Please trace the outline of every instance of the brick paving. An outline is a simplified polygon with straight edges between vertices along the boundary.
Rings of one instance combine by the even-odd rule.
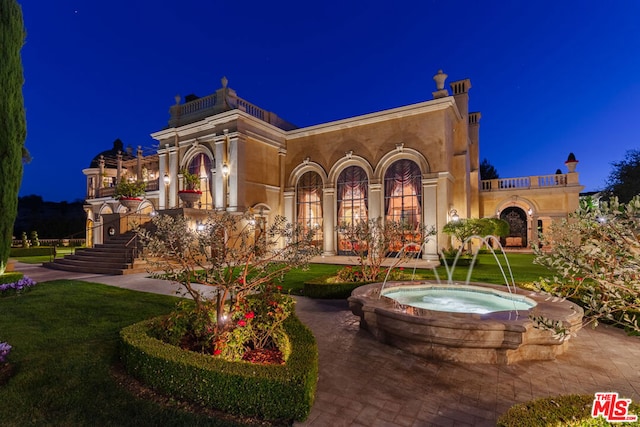
[[[378,342],[367,332],[359,328],[359,318],[351,314],[345,301],[314,300],[298,297],[296,310],[300,319],[311,328],[318,342],[320,369],[316,400],[308,420],[295,426],[494,426],[497,418],[514,404],[548,396],[576,393],[592,394],[598,391],[615,391],[635,402],[640,401],[640,337],[629,337],[621,330],[600,325],[595,331],[588,326],[571,339],[568,352],[553,361],[524,362],[508,366],[469,364],[426,360]]]
[[[359,319],[350,312],[345,300],[314,300],[297,296],[297,316],[314,332],[319,348],[319,378],[315,402],[308,420],[295,426],[494,426],[497,418],[514,404],[542,397],[575,393],[593,394],[598,391],[613,391],[636,402],[640,402],[640,337],[629,337],[621,330],[601,325],[594,330],[587,326],[571,339],[569,350],[554,361],[524,362],[508,366],[469,364],[426,360],[381,343],[359,328]],[[165,281],[150,279],[143,274],[112,276],[72,273],[19,263],[16,269],[38,281],[61,279],[75,279],[107,284],[135,290],[174,295],[176,290]]]

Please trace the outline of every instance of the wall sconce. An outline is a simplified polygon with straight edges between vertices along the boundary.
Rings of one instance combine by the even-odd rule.
[[[224,163],[222,166],[222,173],[224,177],[226,177],[228,176],[230,171],[228,166],[227,163]]]
[[[199,232],[201,232],[205,230],[205,225],[203,223],[199,222],[197,222],[196,229]]]
[[[451,209],[449,213],[449,214],[451,221],[455,222],[459,221],[460,218],[458,214],[456,209]]]
[[[170,183],[170,178],[169,174],[165,172],[163,180],[165,185],[169,185]]]
[[[532,216],[533,212],[532,208],[529,208],[527,212],[529,216]]]

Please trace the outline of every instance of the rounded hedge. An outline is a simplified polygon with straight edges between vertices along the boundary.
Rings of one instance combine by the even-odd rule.
[[[610,425],[602,419],[595,419],[590,416],[595,395],[565,395],[538,399],[513,406],[497,420],[497,427],[531,427],[554,426],[589,426]],[[636,414],[640,413],[640,404],[631,404],[630,412]]]
[[[307,418],[313,403],[318,375],[318,354],[315,339],[309,329],[292,314],[283,324],[291,342],[291,353],[285,365],[262,365],[245,362],[231,362],[208,355],[185,350],[158,340],[148,334],[155,318],[132,325],[121,330],[121,358],[127,372],[149,386],[165,394],[233,414],[272,420],[301,421]]]

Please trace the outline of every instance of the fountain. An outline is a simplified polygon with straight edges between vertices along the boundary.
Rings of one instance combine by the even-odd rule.
[[[551,360],[566,351],[569,337],[581,327],[583,309],[567,300],[551,299],[545,295],[516,288],[508,260],[500,243],[494,236],[472,236],[463,242],[463,247],[472,239],[480,239],[483,244],[475,249],[465,283],[458,283],[453,280],[453,273],[462,250],[459,250],[450,269],[441,253],[447,274],[447,283],[442,283],[434,267],[435,280],[388,282],[391,267],[383,282],[366,285],[356,288],[348,299],[351,311],[360,318],[360,325],[380,341],[417,355],[434,359],[472,363],[509,364],[525,360]],[[484,246],[488,247],[496,260],[505,281],[505,286],[469,282],[479,250]],[[552,331],[534,328],[533,316],[560,320],[569,333],[562,337],[556,337]],[[497,243],[504,257],[510,280],[491,245],[492,241]]]

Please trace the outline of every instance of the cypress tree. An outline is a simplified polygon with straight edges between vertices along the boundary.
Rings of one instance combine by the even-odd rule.
[[[23,158],[25,151],[24,144],[26,136],[26,123],[22,87],[24,80],[20,51],[24,43],[25,33],[21,9],[16,0],[0,0],[0,181],[0,274],[4,273],[9,256],[14,222],[17,215],[18,195],[23,173]]]

